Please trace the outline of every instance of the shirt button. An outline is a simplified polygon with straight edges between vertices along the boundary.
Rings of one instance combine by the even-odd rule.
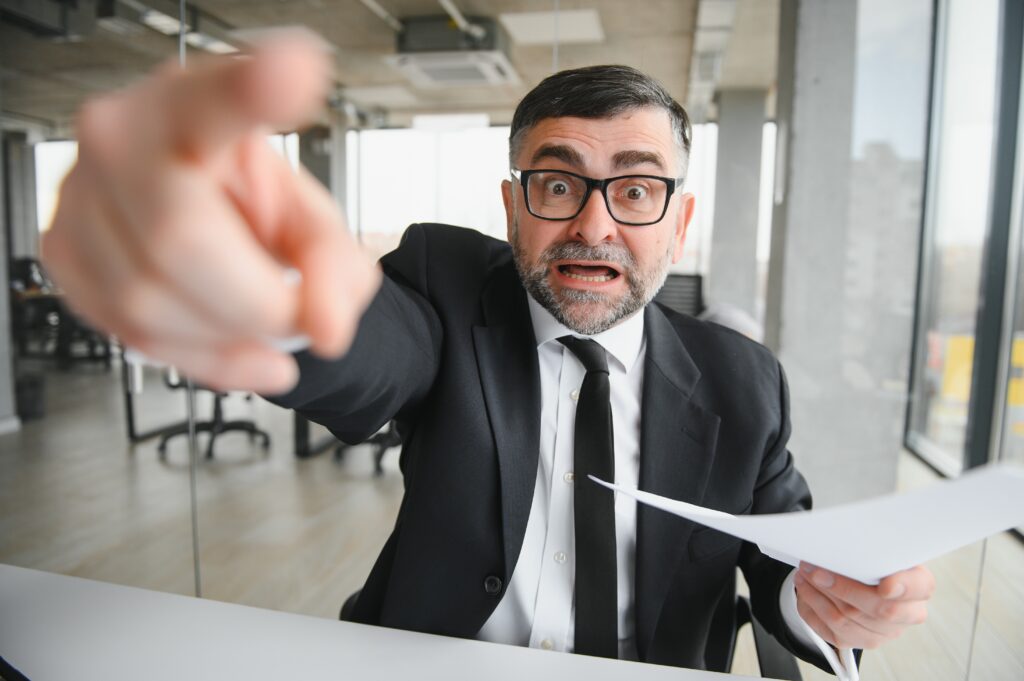
[[[574,482],[574,473],[571,471],[564,474],[563,479],[566,483],[570,483],[570,484]]]
[[[580,392],[578,389],[571,391],[570,396],[573,401],[577,401],[579,400]]]
[[[553,557],[556,563],[560,564],[564,564],[567,559],[566,553],[560,551],[555,553]]]
[[[543,639],[540,644],[541,648],[545,650],[553,650],[553,642],[549,639]]]
[[[502,579],[494,575],[490,575],[485,578],[483,585],[485,592],[489,595],[494,596],[500,593],[503,584]]]

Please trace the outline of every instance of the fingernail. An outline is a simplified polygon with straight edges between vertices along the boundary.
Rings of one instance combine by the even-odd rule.
[[[904,595],[906,591],[906,586],[901,583],[897,583],[889,592],[885,597],[887,599],[897,599]]]
[[[812,580],[816,586],[823,588],[831,588],[834,584],[835,581],[833,576],[829,573],[827,571],[819,570],[812,576]]]
[[[814,566],[810,564],[804,562],[801,566],[801,570],[805,573],[809,574],[814,571]]]

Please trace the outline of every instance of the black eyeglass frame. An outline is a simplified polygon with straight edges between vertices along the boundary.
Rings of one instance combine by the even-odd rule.
[[[682,186],[684,178],[673,178],[643,174],[631,174],[612,177],[598,180],[569,171],[554,169],[537,169],[523,170],[515,168],[510,168],[511,176],[518,180],[523,190],[524,202],[529,213],[539,219],[551,221],[563,221],[575,219],[582,211],[586,205],[594,189],[598,189],[603,197],[609,216],[617,223],[628,226],[648,226],[659,223],[664,218],[670,201],[676,190]],[[667,190],[663,207],[659,216],[656,220],[641,222],[629,222],[618,219],[612,211],[606,191],[607,187],[610,183],[629,178],[638,178],[663,181],[666,185]],[[538,214],[533,211],[530,205],[528,182],[531,176],[540,173],[556,173],[571,176],[583,181],[586,185],[586,192],[576,212],[569,216],[557,218],[547,217]]]

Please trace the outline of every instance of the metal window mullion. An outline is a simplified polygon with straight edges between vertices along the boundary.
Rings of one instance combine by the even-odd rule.
[[[911,348],[909,385],[909,398],[907,402],[904,433],[904,446],[927,465],[937,469],[941,459],[928,452],[934,447],[924,434],[914,429],[915,409],[923,408],[915,399],[917,383],[923,379],[921,368],[926,360],[925,342],[929,317],[929,308],[934,302],[934,279],[935,217],[937,210],[937,190],[941,153],[940,134],[943,114],[942,109],[947,56],[947,34],[949,22],[949,1],[936,0],[933,6],[933,22],[929,96],[928,100],[927,143],[925,149],[925,178],[919,244],[915,310]],[[947,476],[948,471],[937,471]]]
[[[994,410],[991,434],[991,460],[1002,459],[1008,404],[1009,375],[1011,370],[1014,339],[1018,323],[1024,322],[1017,317],[1018,302],[1024,294],[1024,287],[1020,287],[1022,250],[1024,238],[1024,133],[1024,72],[1018,82],[1017,140],[1015,164],[1013,175],[1006,271],[1004,286],[1005,294],[1004,298],[997,377],[998,381],[995,402],[998,408]],[[1024,60],[1024,45],[1022,45],[1020,59]]]
[[[1007,261],[1014,190],[1013,184],[1016,164],[1018,114],[1021,82],[1021,50],[1024,27],[1024,0],[1003,0],[1000,7],[999,43],[997,53],[996,101],[991,182],[987,228],[982,261],[982,275],[976,326],[974,354],[965,446],[965,467],[972,468],[987,463],[993,455],[993,414],[1002,407],[996,401],[999,384],[1000,351],[1003,337],[1004,307],[1007,285]]]

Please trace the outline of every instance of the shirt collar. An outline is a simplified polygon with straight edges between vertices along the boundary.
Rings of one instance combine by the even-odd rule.
[[[574,332],[560,323],[542,306],[528,294],[529,311],[538,348],[550,342],[557,342],[557,338],[568,335],[595,340],[628,371],[632,369],[642,349],[645,328],[644,321],[645,316],[642,310],[605,331],[590,337]]]

